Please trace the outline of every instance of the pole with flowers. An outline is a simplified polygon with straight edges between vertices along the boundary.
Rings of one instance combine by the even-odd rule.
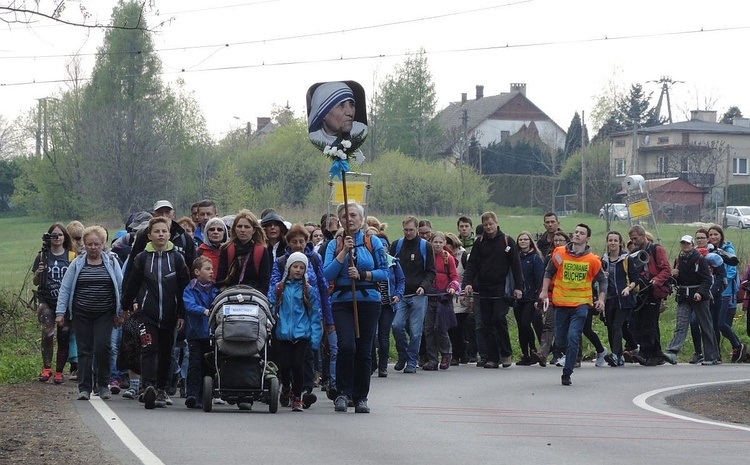
[[[308,128],[310,141],[333,163],[330,169],[330,180],[340,179],[342,184],[345,216],[349,220],[349,206],[346,175],[351,169],[351,160],[359,167],[364,161],[364,156],[359,149],[367,137],[367,118],[365,93],[361,85],[354,81],[339,81],[312,84],[307,93]],[[355,280],[351,278],[352,304],[356,338],[360,337]],[[349,252],[349,267],[354,267],[354,255]],[[346,223],[343,228],[342,242],[348,233]]]

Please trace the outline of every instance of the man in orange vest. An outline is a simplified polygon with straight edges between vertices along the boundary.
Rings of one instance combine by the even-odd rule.
[[[542,304],[548,303],[548,291],[550,283],[554,284],[552,298],[555,314],[556,340],[561,344],[567,342],[565,362],[561,379],[564,386],[572,385],[571,377],[576,362],[582,330],[592,304],[599,313],[605,309],[607,278],[601,266],[601,257],[591,252],[589,244],[591,229],[587,224],[578,224],[572,235],[571,242],[564,246],[555,248],[547,266],[539,299]],[[597,282],[599,291],[598,299],[594,304],[592,290],[593,282]]]

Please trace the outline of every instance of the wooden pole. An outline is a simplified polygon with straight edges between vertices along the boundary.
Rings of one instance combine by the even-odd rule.
[[[355,329],[355,338],[359,339],[360,335],[356,290],[356,284],[354,279],[351,279],[352,304]],[[348,218],[349,210],[347,189],[346,182],[346,172],[342,169],[341,173],[345,212],[345,223],[343,229],[343,239],[345,239],[348,232]],[[354,261],[353,254],[350,250],[349,255],[349,267],[354,266]]]

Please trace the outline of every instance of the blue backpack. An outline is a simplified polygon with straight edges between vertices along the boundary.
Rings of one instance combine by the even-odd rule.
[[[422,255],[423,261],[423,266],[426,266],[427,258],[427,250],[426,246],[427,242],[424,238],[420,238],[420,250]],[[394,256],[398,258],[402,247],[403,239],[402,237],[396,241]]]

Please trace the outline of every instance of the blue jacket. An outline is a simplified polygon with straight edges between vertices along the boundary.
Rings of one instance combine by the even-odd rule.
[[[186,340],[203,339],[208,339],[210,336],[209,317],[204,314],[205,309],[211,310],[211,305],[214,299],[219,294],[219,289],[215,285],[211,287],[210,291],[206,291],[197,286],[197,280],[193,278],[183,292],[183,300],[185,305],[186,319]]]
[[[536,301],[543,284],[545,266],[540,254],[533,250],[526,253],[519,251],[521,263],[521,269],[523,276],[523,297],[519,300],[523,302]]]
[[[83,267],[86,263],[86,258],[87,254],[83,253],[71,262],[65,275],[62,281],[58,297],[56,311],[56,316],[62,316],[68,313],[68,317],[72,320],[73,316],[72,312],[74,297],[74,293],[78,277]],[[114,285],[116,305],[116,312],[119,317],[122,313],[121,300],[123,275],[118,261],[107,252],[102,252],[102,257],[105,268],[112,279]]]
[[[309,262],[307,269],[308,282],[317,287],[320,298],[320,305],[317,309],[322,312],[324,324],[329,325],[334,324],[328,292],[328,284],[323,271],[322,259],[318,253],[314,252],[312,244],[308,243],[305,249],[304,253],[307,257]],[[269,298],[271,294],[276,292],[276,287],[283,277],[287,259],[292,252],[288,246],[285,255],[276,259],[273,264],[268,294]]]
[[[386,253],[386,257],[388,264],[388,268],[389,272],[388,277],[388,292],[390,299],[390,303],[392,303],[392,297],[398,297],[402,302],[405,289],[405,277],[398,259]]]
[[[309,299],[312,308],[308,311],[305,307],[303,299],[304,287],[304,280],[286,280],[284,288],[282,302],[279,306],[275,292],[269,297],[271,303],[277,310],[277,320],[275,328],[276,337],[280,340],[291,341],[298,339],[310,339],[313,350],[318,350],[322,336],[322,318],[320,312],[316,310],[319,306],[318,292],[316,286],[310,286]]]
[[[357,301],[370,302],[380,302],[381,295],[376,284],[379,281],[388,281],[388,264],[383,246],[380,240],[372,240],[373,253],[371,254],[364,241],[364,234],[361,230],[354,235],[354,241],[357,257],[357,268],[363,272],[368,271],[372,273],[371,281],[356,281]],[[332,303],[352,301],[351,280],[348,275],[349,261],[349,254],[347,253],[342,264],[336,257],[336,242],[332,241],[326,249],[326,257],[324,261],[324,272],[326,280],[334,282],[334,291],[330,298]],[[377,257],[376,261],[373,256]]]
[[[602,256],[602,263],[608,274],[607,298],[606,305],[624,309],[630,309],[635,308],[637,304],[635,290],[631,291],[628,297],[621,296],[622,291],[632,282],[637,282],[640,273],[638,268],[628,254],[623,252],[616,260],[612,261],[607,253]],[[627,271],[624,267],[627,262]]]
[[[724,298],[729,297],[734,301],[739,290],[739,285],[737,267],[725,264],[726,276],[728,284],[722,295]],[[733,255],[737,255],[732,243],[728,241],[724,241],[721,249]]]

